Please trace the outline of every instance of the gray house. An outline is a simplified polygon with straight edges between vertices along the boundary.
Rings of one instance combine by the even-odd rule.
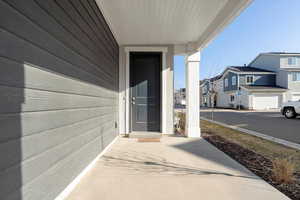
[[[269,53],[263,53],[259,55],[248,65],[254,67],[261,69],[268,70],[272,71],[276,73],[276,85],[288,89],[288,90],[283,97],[283,101],[296,100],[300,100],[300,53],[273,52]]]
[[[218,99],[217,98],[219,90],[217,82],[223,77],[220,75],[219,75],[212,78],[203,80],[202,79],[200,87],[201,95],[201,106],[208,107],[216,107]]]
[[[261,69],[247,66],[233,66],[228,68],[223,72],[223,77],[224,93],[228,95],[228,105],[231,107],[241,107],[249,109],[259,109],[278,108],[281,104],[283,100],[283,94],[287,89],[280,87],[276,85],[276,73],[265,69]]]
[[[283,101],[295,101],[300,100],[300,53],[270,52],[272,53],[261,53],[247,66],[234,66],[226,68],[219,79],[214,80],[214,78],[208,80],[211,84],[209,85],[218,85],[219,80],[221,78],[223,87],[217,87],[215,90],[217,94],[217,99],[219,99],[216,104],[219,107],[237,107],[241,106],[248,109],[264,109],[279,108]],[[205,98],[209,98],[206,95]]]
[[[202,84],[202,94],[201,98],[205,99],[207,102],[204,106],[213,107],[211,106],[220,107],[240,108],[251,109],[267,109],[278,108],[284,100],[285,102],[285,96],[288,89],[284,87],[277,85],[277,73],[273,71],[261,68],[252,67],[248,66],[231,66],[227,67],[221,75],[205,80],[205,84]]]
[[[188,137],[201,137],[201,131],[199,121],[199,74],[200,52],[244,9],[248,6],[251,0],[226,0],[203,1],[181,0],[113,0],[0,0],[0,166],[0,200],[60,200],[66,197],[90,167],[119,134],[135,134],[141,132],[148,134],[173,134],[173,59],[175,55],[184,55],[186,59],[186,133]]]

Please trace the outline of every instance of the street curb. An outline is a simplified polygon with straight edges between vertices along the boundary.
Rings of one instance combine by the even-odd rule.
[[[295,143],[291,142],[281,139],[280,139],[270,136],[254,131],[242,128],[235,126],[230,125],[220,122],[208,119],[204,117],[200,117],[200,119],[213,123],[226,127],[231,129],[240,131],[244,133],[268,140],[285,146],[299,150],[300,150],[300,144]]]

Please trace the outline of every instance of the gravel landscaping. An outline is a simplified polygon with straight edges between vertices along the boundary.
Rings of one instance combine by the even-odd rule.
[[[219,126],[206,121],[201,121],[202,133],[203,137],[209,142],[222,151],[240,163],[244,166],[276,188],[290,198],[294,200],[300,200],[300,166],[298,162],[300,157],[300,152],[274,143],[274,144],[268,141],[252,136],[247,135],[243,133]],[[284,156],[286,155],[293,156],[293,161],[295,164],[295,171],[293,181],[290,183],[279,183],[274,180],[273,175],[273,163],[272,161],[280,156]]]

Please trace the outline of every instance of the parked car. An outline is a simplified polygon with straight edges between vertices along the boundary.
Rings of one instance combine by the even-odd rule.
[[[289,119],[294,118],[298,115],[300,115],[300,100],[296,101],[290,101],[283,103],[281,107],[281,111],[282,115],[286,116],[285,117]]]

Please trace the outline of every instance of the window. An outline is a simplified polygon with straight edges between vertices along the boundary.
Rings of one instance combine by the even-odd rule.
[[[228,79],[226,77],[225,81],[224,85],[225,83],[225,87],[228,87]]]
[[[230,101],[233,102],[234,102],[235,98],[235,96],[234,95],[230,95]]]
[[[294,66],[297,65],[297,58],[295,57],[289,57],[288,60],[288,65]]]
[[[236,84],[236,76],[233,76],[232,79],[232,85],[235,86]]]
[[[300,81],[300,72],[292,72],[292,80],[295,81]]]
[[[252,80],[254,79],[253,76],[246,76],[246,84],[253,84],[254,81]]]

